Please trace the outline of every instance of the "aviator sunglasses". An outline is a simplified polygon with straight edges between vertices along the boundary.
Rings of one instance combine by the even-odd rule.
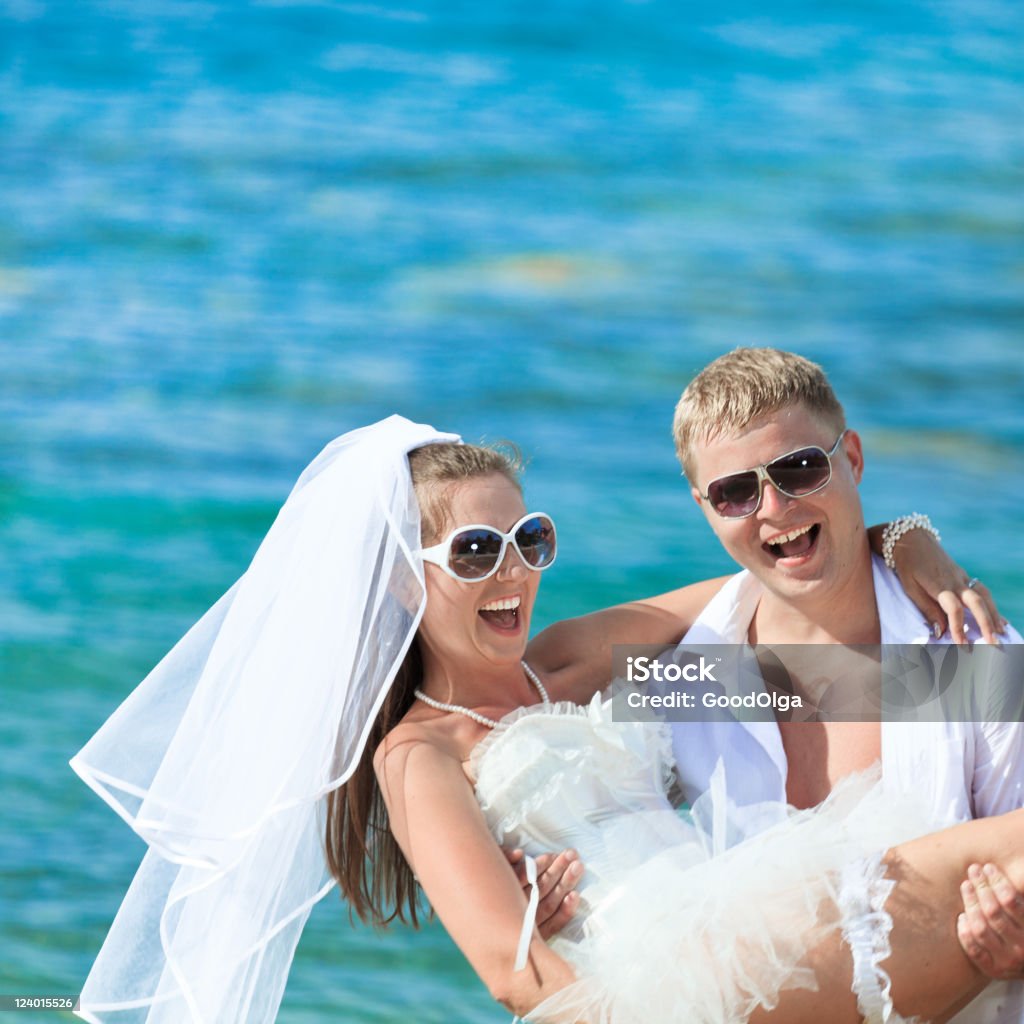
[[[423,560],[439,566],[451,577],[466,582],[480,582],[492,576],[501,565],[510,542],[528,569],[539,571],[548,568],[555,560],[557,547],[555,526],[551,517],[541,513],[528,513],[506,533],[487,525],[474,524],[456,528],[443,542],[421,550]]]
[[[807,446],[782,455],[767,464],[763,464],[744,471],[723,476],[711,482],[702,498],[707,501],[719,516],[729,519],[745,518],[755,513],[761,504],[765,482],[769,482],[781,493],[790,497],[803,497],[820,491],[830,482],[832,473],[831,461],[847,431],[843,430],[829,452],[818,446]]]

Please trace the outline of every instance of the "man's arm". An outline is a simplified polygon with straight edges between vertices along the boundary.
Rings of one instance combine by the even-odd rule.
[[[612,660],[612,646],[619,644],[635,644],[668,645],[679,641],[709,602],[730,577],[726,576],[689,585],[655,596],[622,604],[556,623],[541,632],[528,645],[526,659],[537,671],[562,673],[568,692],[590,688],[593,693],[609,682]]]

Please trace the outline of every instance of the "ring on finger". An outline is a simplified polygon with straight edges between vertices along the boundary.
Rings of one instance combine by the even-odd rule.
[[[965,585],[966,589],[975,589],[978,584],[980,583],[980,579],[977,577],[972,577]]]

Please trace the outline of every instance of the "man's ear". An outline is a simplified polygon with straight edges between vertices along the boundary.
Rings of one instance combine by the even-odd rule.
[[[859,434],[851,429],[846,432],[843,442],[843,446],[850,463],[855,483],[859,485],[862,479],[865,464],[862,444]]]
[[[691,486],[690,488],[690,492],[699,508],[702,506],[703,500],[700,492],[698,488]]]

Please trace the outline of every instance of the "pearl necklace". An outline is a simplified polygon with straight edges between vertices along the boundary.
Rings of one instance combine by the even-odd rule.
[[[498,722],[463,706],[445,703],[430,698],[418,688],[414,692],[415,697],[432,707],[438,710],[463,714],[476,722],[489,728],[494,728],[498,726]],[[542,702],[545,707],[550,706],[551,702],[546,689],[539,678],[526,662],[522,660],[521,665],[528,679],[535,687],[542,698]]]

